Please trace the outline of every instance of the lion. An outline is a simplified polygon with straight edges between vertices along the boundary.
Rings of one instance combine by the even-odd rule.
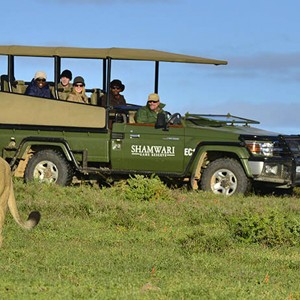
[[[8,207],[17,224],[18,224],[24,229],[29,230],[33,228],[39,223],[41,216],[38,211],[32,211],[29,215],[27,221],[23,221],[20,216],[18,210],[14,194],[13,185],[10,167],[8,163],[4,159],[0,157],[0,248],[2,245],[2,231],[5,219],[6,212]]]

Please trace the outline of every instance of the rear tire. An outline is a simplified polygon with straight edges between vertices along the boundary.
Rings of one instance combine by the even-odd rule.
[[[24,177],[26,182],[37,180],[41,182],[50,183],[54,183],[63,186],[69,185],[71,183],[73,175],[73,171],[71,165],[66,160],[62,153],[58,151],[49,149],[43,150],[37,152],[30,158],[26,167]]]
[[[231,196],[235,194],[244,194],[249,191],[250,187],[250,182],[245,173],[242,167],[239,162],[234,159],[226,158],[222,158],[211,162],[203,172],[201,177],[201,181],[200,185],[202,190],[212,192],[216,194],[221,194],[227,196]]]

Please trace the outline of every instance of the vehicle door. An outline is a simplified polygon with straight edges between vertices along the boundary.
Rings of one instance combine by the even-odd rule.
[[[156,129],[153,124],[119,124],[115,123],[112,130],[111,155],[112,168],[118,170],[129,170],[157,172],[173,172],[179,173],[183,172],[184,164],[184,132],[185,128],[181,125],[172,125],[167,130],[161,129]]]

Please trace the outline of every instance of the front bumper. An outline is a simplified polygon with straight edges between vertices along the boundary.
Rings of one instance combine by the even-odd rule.
[[[253,175],[253,180],[261,182],[267,182],[276,184],[280,185],[295,186],[300,186],[300,178],[295,179],[300,176],[300,172],[298,172],[298,176],[296,176],[296,170],[292,161],[290,160],[286,161],[274,160],[269,159],[264,161],[249,161],[249,165]],[[300,164],[298,168],[300,171]]]
[[[281,156],[268,158],[253,158],[255,157],[249,159],[249,165],[252,172],[254,181],[263,182],[273,183],[276,185],[285,185],[291,187],[300,186],[300,136],[280,136],[281,141],[285,150],[281,154]]]

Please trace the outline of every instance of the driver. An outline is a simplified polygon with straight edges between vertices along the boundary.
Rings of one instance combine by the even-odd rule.
[[[159,95],[155,93],[152,93],[148,95],[147,105],[140,108],[137,112],[135,117],[137,123],[155,123],[157,119],[157,114],[160,113],[164,113],[167,118],[167,113],[162,109],[166,106],[162,102],[161,104]]]

